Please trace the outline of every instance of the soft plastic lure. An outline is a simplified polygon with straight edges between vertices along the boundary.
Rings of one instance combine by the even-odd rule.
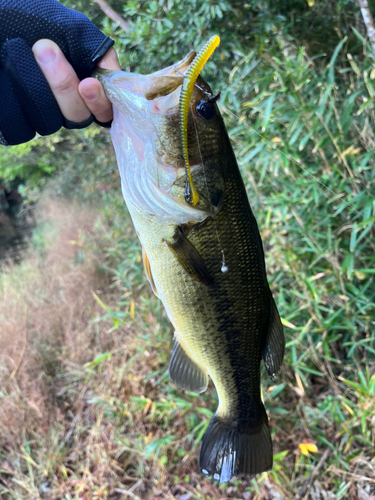
[[[213,36],[210,39],[196,56],[190,66],[185,76],[180,96],[179,110],[180,130],[186,173],[185,200],[194,206],[198,203],[199,197],[198,193],[192,181],[188,153],[188,141],[187,137],[188,115],[191,95],[196,81],[202,69],[220,42],[219,36]]]

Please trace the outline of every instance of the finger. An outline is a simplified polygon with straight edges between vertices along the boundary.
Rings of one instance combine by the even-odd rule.
[[[79,84],[79,91],[81,96],[89,110],[93,113],[96,119],[102,123],[106,123],[112,120],[113,116],[111,103],[106,96],[102,85],[96,78],[87,78]],[[112,47],[98,64],[99,67],[111,70],[121,70],[116,52]]]
[[[36,42],[32,48],[35,58],[49,85],[64,117],[68,120],[75,123],[80,123],[86,121],[91,115],[90,111],[83,100],[78,90],[79,80],[74,70],[67,60],[57,44],[50,40],[43,39]]]
[[[113,116],[111,103],[106,96],[102,85],[96,78],[86,78],[80,83],[78,88],[81,96],[87,107],[99,122],[106,123],[112,120]]]
[[[121,70],[120,64],[119,63],[117,54],[114,48],[112,47],[100,61],[99,60],[98,66],[105,69],[112,70]]]

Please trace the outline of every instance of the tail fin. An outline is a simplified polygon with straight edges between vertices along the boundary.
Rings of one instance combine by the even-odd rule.
[[[271,469],[273,461],[272,443],[268,424],[268,420],[264,406],[258,427],[243,428],[227,418],[222,418],[215,414],[212,419],[203,439],[200,453],[199,466],[202,473],[220,481],[220,483],[229,481],[233,475],[246,474],[254,475]]]

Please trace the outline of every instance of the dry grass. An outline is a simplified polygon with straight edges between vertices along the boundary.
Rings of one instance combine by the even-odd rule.
[[[48,425],[50,421],[51,397],[57,388],[51,382],[56,376],[65,362],[83,362],[87,357],[87,350],[91,343],[89,322],[95,302],[91,292],[99,287],[94,257],[87,253],[78,266],[76,260],[80,247],[71,242],[79,241],[81,230],[92,226],[95,214],[72,207],[68,208],[60,203],[49,201],[40,206],[39,215],[46,222],[53,221],[53,229],[45,235],[44,244],[46,248],[41,252],[30,251],[20,266],[7,265],[1,277],[0,329],[1,385],[4,397],[0,409],[0,443],[4,446],[10,443],[19,444],[23,430]]]
[[[313,500],[340,498],[369,500],[375,492],[375,474],[370,447],[359,443],[352,436],[361,433],[365,438],[363,411],[370,423],[374,399],[371,378],[368,391],[338,388],[338,378],[316,376],[310,386],[304,385],[294,366],[286,362],[275,386],[264,380],[263,392],[272,428],[275,457],[273,471],[255,478],[235,478],[226,486],[204,479],[198,472],[198,456],[201,438],[217,405],[216,393],[212,386],[201,396],[177,390],[170,384],[167,369],[171,348],[172,330],[160,302],[153,296],[143,275],[140,248],[119,194],[113,192],[99,213],[76,205],[46,201],[39,210],[39,229],[34,236],[37,247],[17,266],[7,266],[0,277],[0,500],[87,500],[91,499],[200,500],[217,499],[272,500],[306,498]],[[304,457],[297,446],[307,439],[317,442],[319,453]],[[308,486],[302,496],[297,495],[308,481]],[[300,335],[289,333],[292,343]],[[345,421],[340,420],[343,412],[349,412]],[[333,440],[333,450],[326,444]]]
[[[43,250],[30,250],[20,266],[9,265],[3,269],[0,285],[1,300],[0,305],[0,372],[1,394],[0,417],[0,456],[6,460],[0,461],[0,467],[8,472],[4,479],[5,485],[13,481],[24,467],[13,476],[12,459],[20,460],[25,443],[35,441],[32,446],[48,445],[55,426],[63,425],[67,418],[66,409],[59,399],[59,391],[64,384],[62,375],[68,366],[80,365],[90,360],[94,339],[91,319],[100,309],[93,295],[94,290],[98,295],[104,278],[98,276],[96,259],[84,245],[84,234],[92,230],[96,213],[49,200],[44,202],[39,209],[39,224],[49,225],[48,230],[43,231]]]

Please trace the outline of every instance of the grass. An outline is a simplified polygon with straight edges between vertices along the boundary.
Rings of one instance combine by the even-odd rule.
[[[171,348],[172,330],[160,303],[152,294],[143,276],[140,249],[119,192],[115,190],[107,193],[99,211],[49,200],[41,207],[35,248],[19,266],[6,267],[1,276],[1,314],[0,496],[5,499],[52,499],[147,498],[151,499],[292,498],[312,473],[322,455],[327,457],[318,477],[307,490],[308,498],[368,498],[375,490],[375,477],[373,461],[373,426],[375,379],[372,369],[373,340],[364,332],[341,346],[342,325],[349,322],[339,301],[330,308],[321,304],[318,283],[325,277],[317,277],[308,288],[306,277],[297,281],[308,293],[310,309],[322,308],[320,315],[321,327],[314,325],[315,316],[300,326],[294,314],[287,314],[287,355],[281,375],[273,385],[264,376],[263,395],[269,414],[275,450],[275,469],[255,479],[241,477],[221,486],[200,477],[197,465],[200,441],[218,402],[213,386],[202,396],[177,390],[168,381],[167,369]],[[278,300],[285,317],[285,304],[301,297],[295,287],[288,294],[284,283]],[[366,303],[342,301],[360,316],[366,311]],[[318,452],[302,455],[300,445],[306,441],[317,444]],[[295,259],[290,259],[292,276]],[[280,272],[276,262],[274,273]]]
[[[162,306],[150,290],[143,273],[140,247],[120,193],[113,154],[106,140],[95,134],[85,138],[83,151],[69,150],[66,138],[60,151],[64,163],[54,185],[61,198],[47,198],[40,206],[39,224],[34,234],[34,247],[19,266],[5,266],[0,277],[0,499],[178,499],[336,499],[369,500],[375,495],[375,394],[374,179],[373,89],[375,76],[372,55],[353,63],[344,41],[333,48],[330,61],[309,58],[304,50],[288,44],[276,55],[270,50],[237,52],[221,105],[262,234],[270,284],[284,322],[287,341],[286,354],[281,374],[272,383],[263,375],[263,395],[271,424],[275,455],[273,470],[254,478],[235,478],[226,486],[204,479],[198,472],[198,456],[201,439],[218,402],[213,385],[202,396],[177,390],[169,382],[167,371],[173,333]],[[95,207],[83,204],[82,199],[96,201]]]

